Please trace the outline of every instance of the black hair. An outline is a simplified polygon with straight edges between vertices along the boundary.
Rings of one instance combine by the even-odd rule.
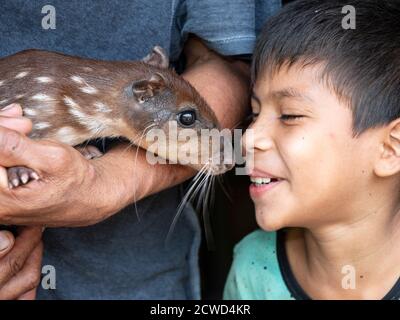
[[[303,67],[320,63],[323,65],[321,76],[340,98],[345,100],[352,109],[353,119],[353,135],[358,136],[368,129],[385,125],[400,117],[400,0],[298,0],[286,6],[266,23],[258,38],[253,57],[252,72],[252,84],[260,73],[278,71],[284,64],[290,68],[295,64]],[[342,22],[346,15],[341,9],[349,4],[355,8],[356,18],[355,29],[347,29],[342,26]]]

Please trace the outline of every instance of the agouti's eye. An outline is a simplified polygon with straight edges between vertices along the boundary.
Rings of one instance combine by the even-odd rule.
[[[178,114],[178,121],[181,126],[185,127],[189,127],[191,126],[195,123],[196,119],[196,115],[195,111],[189,110],[185,111],[184,111]]]
[[[139,103],[143,103],[148,101],[149,99],[149,98],[145,96],[141,96],[138,98],[139,102]]]

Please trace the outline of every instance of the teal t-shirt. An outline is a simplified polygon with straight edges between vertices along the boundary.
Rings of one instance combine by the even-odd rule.
[[[245,237],[235,246],[233,263],[229,272],[224,291],[223,299],[236,300],[308,300],[311,298],[304,291],[296,280],[290,267],[285,248],[285,231],[281,230],[277,232],[268,232],[261,230],[257,230]],[[400,300],[400,277],[397,282],[382,300]]]
[[[234,259],[227,280],[224,291],[224,299],[273,300],[294,300],[291,294],[285,283],[278,260],[277,247],[277,232],[267,232],[262,230],[258,230],[244,237],[234,248]]]

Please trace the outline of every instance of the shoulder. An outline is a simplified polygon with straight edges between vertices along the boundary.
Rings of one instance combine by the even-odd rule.
[[[278,265],[276,250],[276,232],[268,232],[261,230],[257,230],[244,237],[235,247],[233,257],[233,268],[238,272],[248,275],[251,269],[252,274],[265,273],[269,266],[271,270],[275,270]]]
[[[276,241],[276,232],[268,232],[260,229],[253,232],[246,236],[235,246],[234,251],[234,255],[255,255],[259,256],[260,253],[264,253],[271,252],[275,253]],[[272,251],[269,249],[273,249]]]
[[[239,242],[235,247],[233,261],[225,286],[224,295],[224,299],[264,299],[268,300],[293,299],[290,294],[283,278],[278,260],[277,249],[277,232],[268,232],[261,230],[257,230],[248,235]]]
[[[237,244],[234,249],[234,253],[233,262],[226,282],[224,294],[224,299],[262,299],[273,298],[271,291],[271,285],[276,285],[280,278],[280,274],[278,262],[276,254],[276,233],[257,230],[248,235]]]

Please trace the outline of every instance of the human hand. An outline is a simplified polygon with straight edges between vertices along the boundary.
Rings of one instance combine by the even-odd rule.
[[[104,186],[98,183],[95,167],[76,150],[72,147],[55,141],[48,140],[34,141],[15,131],[0,127],[0,166],[6,167],[23,166],[33,169],[39,176],[39,180],[32,181],[26,185],[14,189],[4,188],[0,190],[0,224],[27,225],[68,226],[86,225],[92,221],[91,213],[95,214],[106,206],[107,201],[106,197],[107,191]]]
[[[27,134],[31,131],[32,127],[32,123],[29,119],[22,116],[23,112],[21,106],[17,104],[11,104],[0,110],[0,126],[14,130],[19,132],[23,134]],[[6,188],[8,185],[7,171],[4,167],[0,167],[0,187]]]
[[[37,284],[40,278],[40,269],[42,254],[42,246],[41,241],[42,231],[42,227],[21,227],[16,240],[12,233],[8,231],[0,230],[0,299],[34,299],[35,297]],[[12,104],[0,110],[0,126],[17,131],[23,134],[27,134],[32,130],[32,125],[31,121],[23,116],[23,112],[21,106],[17,104]],[[6,188],[8,184],[7,173],[4,167],[0,167],[0,185]]]
[[[18,231],[18,235],[15,239],[11,232],[7,231],[0,231],[0,300],[20,299],[18,300],[35,299],[36,293],[36,289],[40,281],[43,246],[41,241],[42,233],[42,227],[20,227]]]

